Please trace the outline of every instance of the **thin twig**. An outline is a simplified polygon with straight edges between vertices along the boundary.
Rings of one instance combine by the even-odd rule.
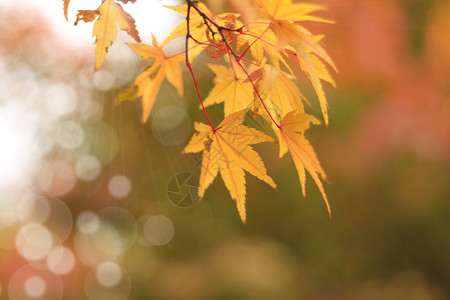
[[[189,38],[191,38],[190,27],[190,14],[191,8],[196,2],[197,1],[188,0],[187,14],[186,17],[187,30],[185,46],[186,52],[185,50],[186,56],[186,64],[188,68],[189,69],[194,82],[195,87],[204,113],[207,120],[213,132],[217,131],[216,130],[216,129],[212,124],[205,108],[201,94],[193,71],[192,68],[191,64],[189,60]]]

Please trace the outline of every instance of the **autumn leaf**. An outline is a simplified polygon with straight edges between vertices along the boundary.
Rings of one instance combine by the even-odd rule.
[[[203,17],[195,10],[191,8],[190,15],[190,21],[189,19],[190,27],[190,33],[193,38],[198,41],[203,42],[207,42],[206,31],[207,27],[204,23]],[[187,26],[185,22],[182,22],[174,28],[174,29],[169,35],[166,40],[161,46],[165,46],[169,41],[179,37],[187,34]],[[185,17],[186,17],[188,5],[184,3],[183,5],[173,6],[164,6],[167,8],[172,10]],[[213,18],[213,14],[209,10],[203,3],[198,3],[198,6],[201,11],[204,12],[207,17]]]
[[[128,100],[134,100],[139,97],[142,97],[143,107],[143,111],[141,120],[144,124],[149,116],[153,105],[163,80],[165,78],[177,89],[180,96],[183,94],[183,83],[182,72],[179,63],[185,59],[184,54],[182,53],[168,56],[159,44],[153,34],[152,39],[153,46],[142,44],[126,44],[138,55],[147,59],[154,59],[153,64],[145,69],[136,79],[133,85],[121,93],[116,99],[116,104]]]
[[[117,96],[115,100],[115,104],[118,105],[122,102],[125,101],[132,101],[139,97],[137,96],[138,88],[138,87],[134,85],[131,85],[131,86],[124,90]]]
[[[192,38],[196,41],[200,43],[207,43],[208,39],[207,38],[206,31],[207,27],[204,23],[203,17],[199,15],[198,12],[191,8],[189,22],[189,32]],[[171,41],[179,37],[183,36],[187,34],[187,26],[186,22],[182,22],[175,27],[162,44],[162,47],[164,47]],[[192,44],[189,44],[187,49],[189,57],[189,61],[193,61],[206,47],[203,45],[196,43]],[[167,8],[172,10],[181,15],[185,17],[187,16],[187,11],[188,7],[187,3],[182,5],[174,6],[164,6]],[[206,6],[202,3],[198,3],[198,7],[204,12],[207,17],[212,17],[212,14]]]
[[[214,72],[216,76],[214,80],[214,87],[210,92],[204,103],[205,106],[224,102],[225,104],[224,111],[226,116],[238,111],[248,108],[254,101],[254,90],[252,84],[247,80],[247,76],[239,66],[235,68],[209,64],[208,67]]]
[[[320,5],[304,3],[293,4],[292,1],[273,1],[264,1],[266,6],[265,7],[266,13],[272,17],[277,20],[298,22],[299,21],[313,21],[329,23],[333,23],[332,21],[319,17],[311,15],[311,13],[319,11],[325,10],[324,6]]]
[[[182,153],[194,153],[203,151],[202,165],[201,170],[199,188],[199,196],[201,200],[206,190],[214,180],[219,172],[231,196],[236,202],[237,208],[242,221],[246,223],[246,213],[245,204],[246,196],[245,177],[244,170],[275,188],[277,186],[267,172],[263,162],[259,155],[250,145],[265,142],[274,142],[274,139],[257,130],[241,124],[244,117],[248,110],[242,110],[226,117],[219,125],[215,131],[209,126],[202,123],[195,123],[195,128],[197,132],[192,138]]]
[[[76,27],[79,21],[83,21],[87,23],[90,22],[94,21],[100,14],[101,13],[97,10],[78,10],[77,16],[76,16],[77,18],[74,24]]]
[[[236,33],[231,30],[222,30],[222,34],[214,32],[210,32],[208,29],[207,34],[207,38],[210,45],[206,48],[206,52],[209,57],[215,62],[219,61],[224,56],[230,52],[228,46],[234,41]],[[232,14],[228,14],[222,17],[217,17],[217,19],[224,22],[224,28],[235,29],[236,25],[236,15]]]
[[[179,63],[185,61],[192,76],[199,99],[208,124],[195,123],[196,132],[182,153],[202,152],[202,162],[198,192],[200,200],[219,173],[236,205],[242,221],[246,222],[246,191],[245,170],[276,189],[275,183],[269,175],[261,158],[250,145],[268,141],[277,142],[273,138],[255,129],[241,124],[248,110],[253,110],[254,118],[259,117],[271,126],[277,137],[280,147],[280,158],[290,152],[297,170],[303,194],[305,196],[306,172],[310,174],[318,187],[325,201],[329,214],[330,208],[322,183],[326,176],[312,147],[304,134],[311,124],[321,124],[318,119],[305,113],[304,103],[309,103],[294,81],[299,78],[293,70],[302,70],[308,77],[318,97],[324,120],[328,124],[328,106],[322,83],[336,84],[326,66],[337,69],[321,44],[322,36],[315,36],[297,23],[303,21],[331,22],[311,14],[325,8],[312,4],[295,4],[290,0],[253,0],[259,9],[261,18],[250,24],[241,25],[238,14],[213,15],[203,4],[189,1],[185,4],[169,8],[186,17],[188,21],[179,24],[160,46],[153,35],[153,45],[127,44],[137,55],[154,61],[136,79],[132,85],[117,97],[116,103],[142,97],[143,104],[142,123],[148,118],[162,82],[166,78],[182,95],[183,89],[181,69]],[[191,62],[204,48],[211,61],[217,62],[223,58],[228,65],[206,65],[215,73],[214,84],[208,96],[203,100]],[[205,107],[224,102],[225,119],[215,129]],[[186,50],[168,57],[162,49],[173,39],[186,35]],[[293,62],[299,63],[295,68],[291,68]]]
[[[292,76],[287,73],[280,70],[274,66],[268,64],[254,72],[260,74],[255,76],[259,79],[255,80],[258,84],[260,94],[269,110],[274,116],[278,120],[289,112],[295,110],[299,112],[304,112],[304,108],[302,100],[307,101],[304,95],[300,91],[293,80]],[[266,114],[262,111],[263,116],[269,121]],[[258,104],[257,109],[260,105],[256,102]]]
[[[189,28],[189,33],[192,39],[195,43],[193,45],[189,44],[189,60],[192,61],[205,49],[207,49],[208,54],[215,62],[228,53],[225,41],[220,40],[220,34],[209,32],[211,27],[206,25],[203,16],[199,14],[197,10],[193,8],[190,9]],[[227,13],[219,15],[213,15],[203,3],[200,2],[195,5],[199,10],[203,12],[206,17],[227,28],[234,28],[242,25],[237,19],[239,15],[232,13]],[[166,46],[169,42],[176,38],[187,34],[187,25],[185,21],[176,26],[163,43],[162,46]],[[187,15],[188,4],[182,4],[184,5],[172,6],[164,6],[186,17]],[[234,38],[234,33],[223,29],[223,33],[228,43],[231,43]]]
[[[94,24],[92,33],[96,38],[95,42],[96,46],[95,52],[96,54],[95,69],[98,70],[102,64],[106,56],[108,49],[116,39],[117,35],[117,26],[122,30],[126,31],[128,34],[138,42],[141,41],[135,24],[135,20],[128,13],[124,11],[121,5],[112,0],[105,0],[97,10],[99,11],[100,15]]]
[[[277,39],[275,35],[268,25],[264,22],[257,22],[246,25],[244,34],[240,35],[236,38],[237,48],[240,49],[245,45],[254,58],[255,62],[260,63],[267,61],[272,64],[278,67],[280,62],[288,69],[290,69],[289,65],[286,62],[281,52],[275,46],[277,43]]]
[[[64,15],[66,19],[67,22],[68,20],[68,9],[70,1],[71,0],[61,0],[63,1],[63,5]]]
[[[273,31],[276,41],[274,44],[279,51],[286,51],[286,54],[295,55],[299,64],[310,80],[317,95],[326,126],[329,123],[327,99],[322,85],[321,80],[327,81],[334,85],[334,82],[326,68],[320,60],[324,61],[329,65],[337,72],[337,68],[323,47],[319,44],[320,38],[314,36],[303,27],[295,22],[312,21],[330,23],[334,22],[310,14],[325,9],[320,5],[300,3],[295,4],[290,0],[253,0],[259,9],[262,16],[269,21],[269,28]],[[277,56],[273,54],[269,56],[272,60],[278,60]],[[268,53],[268,49],[264,52]]]
[[[331,209],[325,193],[321,179],[326,180],[326,176],[316,155],[314,150],[308,140],[305,138],[304,133],[310,126],[310,124],[320,124],[319,120],[312,116],[304,113],[299,113],[295,111],[290,112],[282,119],[279,131],[280,141],[279,139],[280,149],[279,156],[282,157],[289,151],[290,152],[297,170],[301,185],[303,196],[305,196],[305,189],[306,177],[305,168],[311,176],[318,187],[325,201],[329,215],[331,216]]]
[[[271,28],[274,32],[278,40],[279,46],[282,47],[287,44],[291,44],[294,39],[295,42],[296,36],[296,26],[293,22],[304,21],[313,21],[330,23],[334,22],[322,18],[310,15],[310,14],[314,12],[326,9],[320,5],[300,3],[298,4],[293,4],[291,0],[255,0],[256,7],[259,7],[264,18],[271,20]]]

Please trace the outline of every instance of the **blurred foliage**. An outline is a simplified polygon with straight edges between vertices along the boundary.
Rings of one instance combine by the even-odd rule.
[[[242,224],[223,184],[218,182],[208,190],[202,202],[190,208],[178,208],[167,198],[167,186],[173,175],[183,172],[199,175],[199,157],[195,155],[179,155],[187,140],[182,131],[203,118],[192,83],[185,69],[185,97],[181,98],[169,85],[162,85],[163,94],[157,100],[149,122],[140,124],[140,102],[131,102],[113,106],[113,100],[142,68],[145,62],[127,59],[119,50],[115,59],[106,62],[101,76],[112,76],[114,84],[106,87],[95,85],[92,63],[76,49],[60,49],[52,29],[43,20],[30,22],[40,17],[29,11],[0,12],[0,57],[7,71],[2,77],[32,72],[36,84],[47,82],[64,82],[77,89],[77,110],[69,117],[81,123],[85,134],[85,143],[75,151],[55,145],[42,156],[43,161],[64,160],[74,165],[77,157],[90,152],[102,162],[102,171],[94,181],[78,180],[71,190],[60,196],[75,216],[85,210],[95,211],[114,205],[126,208],[137,218],[145,214],[163,214],[172,220],[175,230],[174,238],[165,246],[143,246],[136,243],[118,259],[131,278],[131,299],[448,299],[450,295],[450,117],[450,33],[450,5],[449,1],[367,0],[323,0],[329,10],[323,14],[336,21],[335,25],[311,24],[312,32],[325,32],[327,48],[340,70],[336,90],[327,87],[330,103],[330,127],[312,129],[308,134],[329,177],[326,189],[331,203],[333,217],[329,220],[318,190],[308,177],[307,198],[300,197],[298,181],[294,166],[287,157],[278,162],[276,146],[257,148],[266,160],[269,173],[277,180],[278,192],[248,176],[248,218],[246,226]],[[89,268],[78,261],[73,273],[62,276],[66,299],[83,299],[84,280]],[[163,138],[172,138],[180,143],[161,142],[161,127],[154,120],[165,119],[154,115],[165,108],[174,106],[186,110],[188,122],[162,130]],[[16,268],[26,263],[14,250],[1,250],[0,282],[6,283]],[[124,174],[132,181],[132,191],[125,199],[114,199],[108,191],[108,181],[114,174]],[[200,58],[195,64],[202,94],[206,95],[211,87],[212,74],[203,67],[206,59]],[[85,118],[88,111],[82,109],[88,102],[103,111],[101,120]],[[60,64],[69,64],[71,55],[80,58],[68,74]],[[39,168],[32,187],[40,193],[51,194],[48,190],[39,192]],[[23,101],[16,97],[6,98],[0,95],[1,105],[10,101]],[[307,84],[300,83],[306,94],[314,95]],[[69,248],[74,242],[74,232],[65,244]],[[31,110],[43,104],[39,96]],[[220,109],[212,107],[210,113],[220,115]],[[42,40],[53,46],[45,49]],[[218,1],[214,10],[223,9]],[[57,127],[60,120],[47,126]],[[2,297],[7,297],[4,284]],[[46,133],[40,131],[42,142]]]

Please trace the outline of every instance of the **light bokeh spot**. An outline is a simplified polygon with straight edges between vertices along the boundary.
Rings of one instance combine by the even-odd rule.
[[[20,218],[22,222],[28,222],[43,223],[48,220],[51,212],[51,206],[49,202],[46,198],[42,197],[25,197],[20,200],[18,207]]]
[[[30,261],[37,261],[42,259],[46,257],[51,250],[54,243],[53,238],[51,232],[47,228],[40,224],[36,223],[29,223],[21,228],[16,237],[16,247],[19,253],[26,259]]]
[[[174,106],[168,106],[160,109],[153,114],[152,123],[152,130],[155,137],[161,144],[169,146],[174,146],[179,145],[187,140],[191,132],[191,120],[186,111],[181,108]]]
[[[76,223],[76,225],[79,231],[87,235],[92,234],[98,230],[100,226],[100,220],[98,216],[98,215],[91,211],[83,211],[78,217]]]
[[[129,178],[123,175],[114,175],[110,180],[108,185],[108,189],[111,195],[116,198],[124,198],[128,196],[131,191],[132,186],[131,182]]]
[[[99,175],[101,171],[101,164],[99,160],[94,156],[90,155],[86,155],[81,158],[76,162],[75,169],[77,176],[82,180],[87,181],[91,181],[97,178]]]
[[[61,275],[67,274],[72,271],[75,265],[76,259],[75,261],[75,256],[72,251],[72,250],[64,246],[60,246],[52,250],[47,257],[47,267],[55,273]]]
[[[57,117],[63,116],[72,113],[75,109],[77,105],[77,96],[75,91],[73,87],[66,84],[58,83],[50,86],[44,95],[46,108],[53,115]]]
[[[47,289],[47,285],[46,283],[41,277],[37,276],[32,276],[25,281],[24,288],[25,292],[29,297],[38,299],[42,297],[45,293]]]
[[[108,262],[104,262],[99,265],[96,270],[96,278],[100,285],[109,288],[116,286],[121,280],[122,278],[122,269],[117,263],[109,261]]]
[[[98,230],[89,236],[90,237],[94,245],[100,250],[105,253],[117,256],[121,254],[124,250],[123,244],[119,233],[115,227],[106,222],[101,222]]]
[[[165,245],[171,241],[174,235],[174,226],[172,222],[168,217],[161,215],[155,215],[148,218],[144,225],[143,232],[145,239],[151,244],[157,246],[161,246]]]
[[[82,233],[81,231],[76,234],[74,240],[74,249],[79,260],[84,264],[92,267],[96,266],[103,261],[118,259],[122,253],[126,250],[124,246],[120,235],[116,228],[108,223],[103,221],[100,221],[98,229],[94,232],[87,234]]]
[[[73,121],[66,121],[59,124],[56,134],[56,140],[59,145],[64,149],[73,150],[79,147],[83,143],[84,137],[84,131],[80,123]]]
[[[123,250],[124,251],[128,250],[136,241],[137,232],[136,221],[132,213],[125,209],[121,207],[115,206],[111,206],[105,208],[98,212],[98,216],[100,217],[102,221],[111,226],[118,232]]]
[[[99,70],[94,74],[93,81],[94,87],[101,91],[107,91],[113,88],[116,84],[116,79],[114,75],[109,71],[105,70]]]
[[[64,290],[62,282],[59,276],[45,268],[38,268],[30,264],[21,267],[13,273],[9,279],[8,286],[8,297],[4,299],[13,300],[26,300],[30,299],[51,300],[62,300],[63,298]]]
[[[72,166],[67,162],[63,160],[55,160],[46,163],[41,169],[37,177],[36,182],[41,191],[49,195],[56,196],[60,196],[65,194],[69,192],[75,185],[77,181],[77,177]]]

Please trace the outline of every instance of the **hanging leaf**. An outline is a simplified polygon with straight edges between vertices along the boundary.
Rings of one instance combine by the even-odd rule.
[[[62,0],[63,2],[63,7],[64,15],[67,22],[68,20],[68,9],[70,1],[71,0]]]
[[[280,150],[279,157],[283,157],[285,153],[290,152],[295,164],[301,184],[303,194],[305,197],[306,191],[306,179],[305,168],[312,177],[319,189],[325,201],[329,215],[331,216],[331,209],[325,193],[321,179],[325,180],[326,176],[316,155],[314,150],[308,140],[305,138],[304,133],[310,126],[310,124],[321,124],[314,116],[293,111],[285,115],[281,122],[280,133]]]
[[[101,14],[94,24],[92,33],[96,38],[95,42],[96,46],[95,52],[96,54],[95,69],[98,70],[102,64],[106,56],[108,50],[115,40],[117,36],[117,26],[122,30],[127,32],[130,36],[138,42],[141,41],[135,24],[135,20],[128,13],[124,11],[121,5],[112,0],[105,0],[97,10]]]
[[[188,153],[203,152],[202,164],[200,176],[199,193],[200,200],[203,197],[206,190],[214,180],[219,172],[231,196],[236,202],[237,208],[242,221],[246,223],[246,213],[245,202],[246,198],[245,177],[244,170],[273,187],[276,188],[276,184],[268,174],[262,160],[259,155],[250,145],[257,144],[263,142],[275,142],[274,139],[252,128],[241,124],[242,120],[247,112],[247,110],[243,110],[232,114],[226,117],[219,125],[215,131],[210,126],[200,123],[195,123],[195,128],[197,132],[192,138],[182,153]]]
[[[167,55],[164,51],[158,44],[156,39],[152,34],[153,46],[142,44],[127,44],[137,55],[147,59],[154,59],[153,64],[147,67],[136,79],[132,87],[129,88],[120,94],[116,99],[116,103],[128,100],[133,100],[139,97],[142,97],[143,106],[142,121],[144,123],[146,122],[149,116],[163,79],[166,78],[177,89],[180,96],[183,94],[183,81],[181,69],[179,63],[184,60],[184,54]]]

